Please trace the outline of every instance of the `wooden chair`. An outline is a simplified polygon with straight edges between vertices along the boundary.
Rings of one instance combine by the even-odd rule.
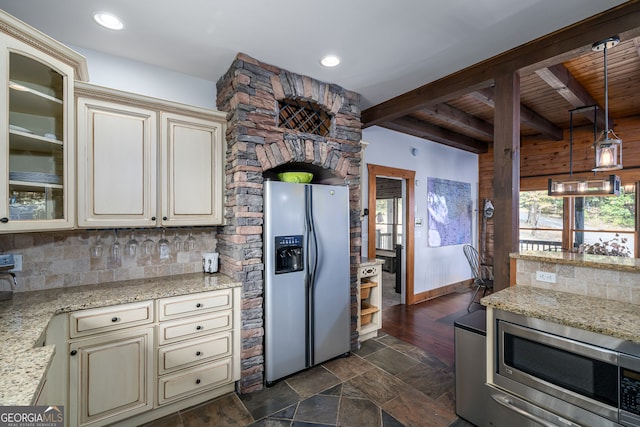
[[[474,277],[474,284],[476,288],[467,307],[467,311],[470,311],[470,307],[475,301],[480,289],[483,289],[482,298],[486,295],[488,289],[493,289],[493,281],[492,266],[482,263],[476,249],[470,245],[464,245],[463,251],[467,259],[473,275]]]

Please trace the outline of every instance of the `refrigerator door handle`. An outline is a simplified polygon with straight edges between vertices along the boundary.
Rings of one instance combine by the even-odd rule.
[[[307,254],[307,270],[306,285],[308,314],[307,319],[307,356],[308,366],[315,365],[314,357],[315,351],[314,345],[315,341],[314,330],[315,332],[315,308],[314,293],[318,261],[318,252],[317,237],[314,223],[313,212],[313,195],[311,186],[305,186],[305,205],[306,238],[307,246],[306,250]]]

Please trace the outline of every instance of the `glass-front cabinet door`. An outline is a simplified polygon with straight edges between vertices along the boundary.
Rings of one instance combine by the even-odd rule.
[[[67,64],[47,55],[27,44],[4,35],[0,35],[2,50],[0,72],[0,102],[6,103],[5,114],[0,125],[0,150],[5,160],[0,163],[0,232],[12,231],[28,231],[73,228],[74,216],[71,202],[73,191],[74,136],[73,131],[73,69]]]

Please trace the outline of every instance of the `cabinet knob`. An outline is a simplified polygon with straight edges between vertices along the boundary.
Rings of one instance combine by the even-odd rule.
[[[152,221],[155,221],[156,219],[155,215],[154,217],[153,215],[151,218]]]
[[[0,222],[3,223],[7,223],[9,222],[9,218],[5,217],[1,218],[0,217]]]
[[[115,323],[116,322],[120,319],[117,317],[112,317],[111,321]]]
[[[196,379],[195,383],[198,384],[202,383],[201,382],[201,380],[200,379]]]
[[[202,352],[201,351],[197,351],[196,354],[196,356],[201,356],[202,354]]]
[[[165,216],[163,216],[162,219],[164,221],[166,221],[168,218]]]
[[[75,356],[77,354],[77,350],[72,350],[70,353],[71,356]]]
[[[196,328],[196,330],[201,330],[204,328],[202,326],[198,325]]]
[[[202,308],[203,306],[203,304],[201,303],[197,303],[196,306],[196,308]]]

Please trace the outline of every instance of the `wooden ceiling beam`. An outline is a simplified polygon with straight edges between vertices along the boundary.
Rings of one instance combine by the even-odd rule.
[[[640,0],[631,0],[611,9],[510,50],[410,91],[364,110],[361,117],[364,128],[383,123],[401,117],[428,106],[449,101],[463,95],[492,85],[497,74],[520,71],[523,75],[559,62],[558,58],[583,52],[587,52],[593,42],[618,33],[623,39],[637,35],[640,19]]]
[[[530,108],[520,103],[520,117],[521,123],[523,123],[547,137],[557,141],[563,140],[563,129],[557,126]],[[477,100],[494,109],[494,92],[493,88],[486,88],[469,94]]]
[[[494,132],[493,125],[472,115],[447,104],[439,104],[419,110],[422,112],[446,122],[452,125],[483,136],[493,140]]]
[[[591,95],[575,78],[563,64],[556,64],[536,71],[537,75],[575,108],[594,105],[598,105],[598,109],[596,113],[597,122],[600,127],[604,128],[605,119],[603,110],[595,99]],[[585,116],[589,121],[593,122],[594,118],[593,114],[586,114]],[[610,118],[608,122],[613,123]]]
[[[437,142],[449,146],[478,154],[485,153],[488,151],[488,144],[482,141],[457,133],[441,127],[426,123],[422,121],[409,117],[401,117],[389,122],[385,122],[379,125],[380,126],[392,130]]]

